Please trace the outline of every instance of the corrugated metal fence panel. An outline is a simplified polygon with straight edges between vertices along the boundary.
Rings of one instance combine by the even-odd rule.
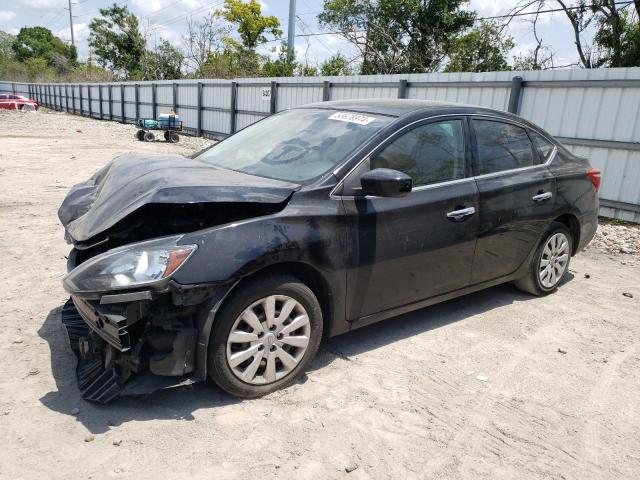
[[[113,117],[114,120],[120,120],[122,115],[121,95],[122,93],[120,85],[116,84],[112,86],[112,103],[111,105]]]
[[[588,86],[581,86],[579,81],[618,80],[640,80],[640,68],[624,69],[576,70],[563,70],[525,73],[526,80],[531,86],[525,84],[524,93],[519,114],[523,117],[545,128],[551,134],[562,137],[609,140],[631,142],[640,142],[640,82],[631,86],[615,86],[604,84],[600,86],[596,83],[592,83]],[[555,82],[540,85],[535,82]]]
[[[165,108],[162,110],[167,110],[167,107],[173,108],[173,83],[166,83],[164,84],[158,84],[156,88],[156,103],[160,106]]]
[[[604,206],[601,213],[622,219],[640,221],[640,68],[612,69],[469,73],[443,73],[338,77],[272,78],[237,78],[236,103],[232,105],[232,81],[216,79],[138,82],[138,105],[136,110],[136,83],[113,84],[111,109],[114,120],[121,120],[121,85],[124,85],[126,122],[134,122],[137,116],[148,117],[153,115],[152,82],[156,85],[156,110],[159,115],[175,104],[187,131],[211,134],[229,134],[234,123],[236,131],[267,116],[273,107],[278,111],[297,106],[322,101],[327,93],[331,100],[362,98],[392,98],[427,99],[472,104],[507,111],[512,92],[511,81],[515,75],[524,78],[519,107],[519,114],[544,128],[578,154],[588,157],[593,165],[603,170],[603,181],[600,194]],[[0,82],[0,91],[35,97],[42,104],[52,108],[73,110],[84,115],[101,116],[98,86],[47,84],[30,85],[21,83]],[[108,85],[102,84],[102,118],[109,118]],[[275,106],[270,99],[271,82],[277,82]]]

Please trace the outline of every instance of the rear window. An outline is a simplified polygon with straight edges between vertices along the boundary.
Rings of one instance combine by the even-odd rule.
[[[481,175],[531,166],[535,164],[532,145],[525,129],[511,124],[490,120],[474,120],[473,124],[476,135],[478,152],[478,174]]]
[[[554,149],[554,145],[549,141],[541,135],[534,131],[528,131],[534,146],[542,163],[546,162]]]

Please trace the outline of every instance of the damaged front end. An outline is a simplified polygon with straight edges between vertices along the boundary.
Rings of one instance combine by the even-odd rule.
[[[78,358],[77,375],[83,399],[104,403],[123,393],[135,394],[192,382],[198,336],[197,307],[212,294],[213,287],[199,288],[196,294],[187,295],[184,288],[171,282],[170,278],[196,249],[196,245],[178,245],[179,237],[168,237],[117,248],[92,258],[70,271],[63,281],[64,287],[72,296],[62,309],[62,321],[67,331],[72,349]]]
[[[283,209],[298,185],[211,167],[195,160],[177,156],[126,155],[117,158],[87,181],[73,187],[60,207],[58,215],[65,229],[65,239],[74,246],[67,263],[68,273],[62,284],[72,297],[62,309],[62,321],[68,333],[72,350],[78,358],[77,375],[83,399],[104,403],[122,394],[140,394],[205,379],[206,340],[208,336],[202,314],[213,297],[225,289],[223,285],[182,285],[172,280],[172,276],[195,252],[197,245],[181,245],[182,236],[187,233],[275,213]]]

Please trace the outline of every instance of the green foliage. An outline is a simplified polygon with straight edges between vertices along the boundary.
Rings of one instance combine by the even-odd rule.
[[[261,65],[264,58],[253,51],[244,49],[239,49],[232,46],[228,46],[221,52],[211,52],[205,60],[196,71],[194,76],[197,78],[215,78],[228,79],[236,77],[251,76],[261,76]]]
[[[11,45],[15,59],[20,62],[25,62],[31,59],[37,58],[44,59],[47,65],[55,68],[62,73],[71,70],[76,63],[77,55],[75,47],[71,45],[67,45],[59,38],[53,35],[49,29],[37,26],[38,27],[25,27],[21,29]]]
[[[166,40],[162,40],[155,51],[146,50],[143,55],[140,64],[140,80],[163,80],[178,79],[182,77],[181,69],[184,62],[184,56],[182,52],[173,46]]]
[[[261,12],[261,5],[255,0],[250,0],[248,3],[241,0],[225,0],[224,9],[216,13],[232,24],[235,25],[242,41],[242,46],[246,49],[255,50],[259,44],[265,43],[268,39],[266,35],[270,34],[277,38],[281,36],[282,32],[278,18],[274,16],[263,16]]]
[[[118,76],[126,78],[132,78],[140,75],[140,63],[145,51],[145,39],[140,33],[137,17],[130,12],[126,6],[121,7],[114,3],[112,7],[100,9],[101,18],[94,18],[90,23],[89,27],[90,31],[89,44],[97,58],[98,64],[112,71]]]
[[[428,2],[421,0],[325,0],[322,13],[318,17],[321,25],[335,31],[340,31],[342,36],[358,49],[362,57],[361,74],[390,73],[412,73],[437,71],[442,65],[453,39],[473,24],[475,13],[463,10],[464,0],[432,0]]]
[[[621,11],[619,15],[610,15],[608,18],[603,16],[597,16],[597,23],[598,29],[594,39],[595,43],[602,49],[602,53],[595,66],[620,67],[633,67],[640,66],[640,22],[628,11]],[[606,4],[609,2],[600,2]]]
[[[483,20],[478,26],[453,41],[449,49],[449,62],[445,68],[445,72],[484,72],[509,70],[510,68],[507,62],[507,55],[516,45],[511,37],[503,35],[498,27],[494,24]]]
[[[15,36],[3,31],[0,31],[0,60],[7,58],[13,58],[14,54],[13,49],[13,44],[16,38]]]
[[[338,53],[323,62],[320,66],[320,71],[321,75],[326,76],[339,76],[352,75],[354,74],[353,70],[349,64],[348,60],[342,54]]]
[[[262,68],[263,75],[269,77],[293,77],[298,66],[297,61],[290,59],[287,53],[287,46],[284,42],[278,52],[278,58],[274,60],[267,58]]]

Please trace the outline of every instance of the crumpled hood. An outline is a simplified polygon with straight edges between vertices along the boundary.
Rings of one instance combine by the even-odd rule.
[[[91,177],[88,181],[73,186],[58,211],[58,217],[74,241],[83,242],[108,229],[145,204],[160,203],[178,204],[185,203],[249,202],[256,203],[282,203],[300,186],[293,184],[214,167],[203,162],[178,155],[155,155],[132,153],[117,157]]]

